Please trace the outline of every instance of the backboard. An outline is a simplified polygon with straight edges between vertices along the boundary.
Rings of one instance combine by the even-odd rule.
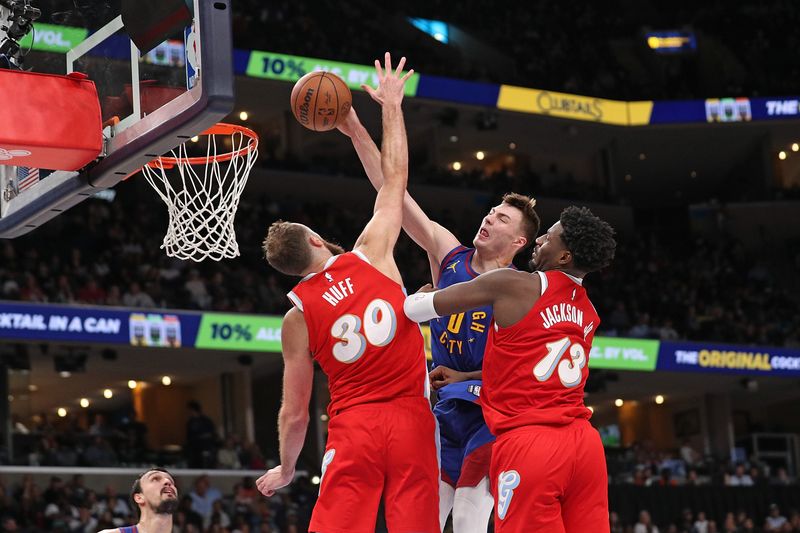
[[[0,153],[0,238],[12,238],[28,232],[99,191],[113,186],[150,161],[218,122],[232,110],[234,104],[230,0],[0,0],[0,51],[16,49],[9,39],[21,33],[32,7],[41,11],[39,18],[31,23],[34,29],[18,40],[18,61],[24,70],[52,74],[85,73],[96,84],[103,121],[103,149],[99,159],[75,173],[56,169],[37,169],[8,165],[15,159],[13,153]],[[53,95],[53,112],[58,113],[58,95]],[[136,43],[147,48],[141,51]]]

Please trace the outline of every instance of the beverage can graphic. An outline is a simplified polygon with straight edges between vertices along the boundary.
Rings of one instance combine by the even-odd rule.
[[[176,348],[181,346],[181,326],[179,317],[174,315],[165,315],[164,320],[165,346]]]
[[[165,336],[163,331],[164,327],[164,323],[162,315],[156,314],[149,314],[147,318],[148,330],[148,346],[163,346]]]
[[[147,346],[147,341],[146,336],[148,323],[145,315],[140,313],[131,313],[129,320],[129,330],[130,344],[134,346]]]

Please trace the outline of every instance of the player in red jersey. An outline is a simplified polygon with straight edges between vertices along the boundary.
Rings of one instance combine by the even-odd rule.
[[[327,533],[374,531],[378,507],[383,495],[389,531],[438,533],[438,473],[435,422],[430,406],[423,339],[418,325],[406,318],[402,310],[405,295],[393,252],[402,224],[402,205],[408,177],[408,153],[401,106],[404,84],[413,71],[401,77],[404,57],[394,72],[387,52],[384,71],[376,60],[380,85],[368,93],[382,105],[383,128],[382,169],[386,181],[375,201],[374,213],[349,254],[303,225],[277,221],[270,227],[264,245],[267,261],[280,272],[303,277],[288,296],[294,305],[282,323],[282,348],[285,365],[283,401],[279,419],[281,465],[270,470],[256,482],[260,491],[267,496],[291,482],[306,434],[315,360],[328,376],[331,397],[329,431],[322,467],[320,494],[312,515],[310,530]]]
[[[497,438],[493,450],[490,470],[495,501],[495,530],[499,532],[598,533],[609,532],[607,477],[604,453],[598,432],[587,422],[591,414],[583,402],[591,344],[600,320],[582,285],[585,274],[605,268],[613,258],[616,245],[612,228],[585,208],[569,207],[563,211],[558,222],[537,239],[530,265],[538,271],[529,274],[502,268],[436,292],[421,292],[407,298],[404,311],[417,322],[486,305],[493,305],[494,317],[483,365],[482,409],[490,429]]]
[[[437,402],[434,408],[439,430],[441,475],[439,496],[440,506],[440,524],[443,532],[452,510],[452,528],[454,533],[486,533],[494,504],[490,490],[489,465],[494,440],[484,420],[476,392],[481,389],[481,370],[491,317],[491,306],[442,318],[430,323],[433,369],[429,375],[432,387],[437,393]],[[514,256],[534,242],[540,227],[534,199],[517,193],[505,193],[500,204],[493,207],[482,220],[470,247],[463,246],[452,232],[429,218],[413,198],[406,192],[404,203],[403,229],[428,255],[433,283],[442,288],[471,279],[493,269],[511,267]],[[372,185],[379,191],[383,182],[379,150],[353,108],[337,129],[349,137]]]

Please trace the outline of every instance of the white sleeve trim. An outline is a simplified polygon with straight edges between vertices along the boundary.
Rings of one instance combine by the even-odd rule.
[[[545,273],[540,271],[536,271],[539,276],[541,280],[541,296],[543,296],[548,287],[548,281],[547,277]]]
[[[290,300],[300,311],[304,311],[302,302],[298,296],[292,291],[290,291],[287,295],[287,296]]]
[[[353,250],[353,253],[359,257],[364,261],[369,264],[371,264],[371,263],[365,254],[359,250]]]

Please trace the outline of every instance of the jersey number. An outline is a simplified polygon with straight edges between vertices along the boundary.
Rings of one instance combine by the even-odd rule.
[[[331,336],[341,341],[333,345],[333,355],[338,361],[348,364],[357,361],[363,354],[368,343],[373,346],[380,347],[385,346],[393,340],[396,332],[397,322],[394,310],[389,303],[381,299],[377,299],[370,302],[365,309],[363,319],[351,314],[347,314],[338,318],[331,327]],[[361,333],[363,323],[363,336]]]
[[[571,388],[580,384],[582,377],[582,370],[586,364],[586,352],[581,344],[571,344],[570,339],[566,337],[558,341],[546,344],[547,355],[538,362],[534,368],[533,373],[538,381],[543,382],[549,379],[557,366],[559,379],[564,387]],[[569,358],[560,360],[562,355],[569,349]]]

